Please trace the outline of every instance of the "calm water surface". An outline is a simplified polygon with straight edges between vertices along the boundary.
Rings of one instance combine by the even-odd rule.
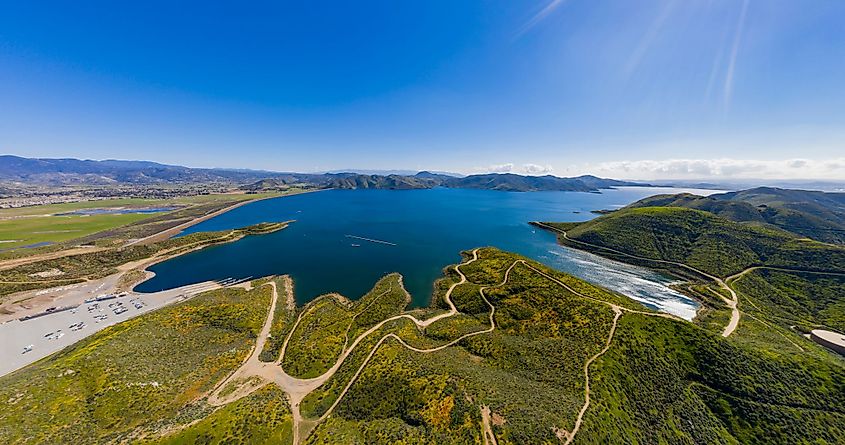
[[[237,242],[203,249],[153,266],[156,276],[135,289],[142,292],[156,291],[208,280],[255,277],[277,274],[290,274],[294,280],[297,302],[304,303],[323,293],[338,292],[355,300],[366,293],[381,276],[393,272],[400,272],[416,306],[428,305],[434,280],[440,276],[443,267],[461,261],[460,251],[482,246],[493,246],[527,256],[560,270],[623,293],[651,307],[692,319],[698,306],[695,302],[667,287],[669,280],[659,274],[558,245],[553,234],[528,226],[527,221],[580,221],[595,217],[590,210],[617,208],[644,197],[659,193],[680,193],[679,189],[630,187],[604,191],[600,194],[572,192],[538,192],[524,193],[453,189],[393,191],[387,190],[336,190],[296,195],[251,203],[192,227],[184,233],[232,229],[261,222],[297,220],[286,229],[272,234],[248,237]],[[698,194],[709,194],[713,191],[691,190]],[[385,242],[366,241],[361,237]]]

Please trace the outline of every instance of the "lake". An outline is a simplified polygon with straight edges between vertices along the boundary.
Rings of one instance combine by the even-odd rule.
[[[581,221],[596,217],[590,210],[618,208],[649,195],[686,192],[709,194],[715,191],[664,188],[624,187],[599,193],[565,192],[508,192],[439,188],[427,190],[330,190],[256,201],[191,227],[185,233],[233,229],[262,222],[297,220],[287,228],[272,234],[248,237],[233,243],[209,247],[154,265],[149,269],[157,275],[135,288],[140,292],[152,292],[204,281],[288,274],[293,278],[297,303],[303,304],[324,293],[337,292],[355,300],[367,292],[380,277],[393,272],[400,272],[416,307],[428,305],[434,280],[441,276],[443,267],[461,261],[460,251],[483,246],[492,246],[529,257],[559,270],[620,292],[650,307],[690,319],[694,316],[699,304],[668,287],[669,279],[653,271],[620,263],[558,245],[553,234],[530,226],[529,221]]]

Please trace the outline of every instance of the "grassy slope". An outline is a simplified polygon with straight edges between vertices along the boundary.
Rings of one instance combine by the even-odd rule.
[[[764,218],[769,223],[798,234],[822,241],[841,244],[845,243],[845,193],[829,193],[817,191],[792,190],[767,187],[760,187],[752,189],[718,195],[713,197],[722,200],[731,200],[737,202],[744,202],[757,207]]]
[[[348,442],[388,443],[402,436],[409,443],[477,443],[480,439],[478,403],[489,404],[497,414],[505,417],[507,427],[499,431],[499,443],[532,443],[557,440],[551,428],[563,418],[573,417],[580,407],[583,384],[581,367],[588,356],[598,351],[609,328],[613,313],[605,306],[584,300],[553,285],[521,266],[512,271],[513,284],[501,289],[492,289],[486,294],[499,309],[497,321],[501,330],[466,340],[461,347],[454,347],[429,355],[411,352],[392,342],[385,343],[340,404],[331,421],[319,426],[308,444],[336,443],[339,434]],[[371,345],[386,332],[402,332],[401,336],[417,347],[434,347],[465,333],[486,328],[489,308],[479,299],[477,284],[490,285],[500,282],[505,269],[518,257],[492,249],[484,249],[481,254],[483,260],[462,268],[471,283],[456,289],[452,299],[465,316],[432,325],[423,337],[410,323],[400,323],[374,336]],[[326,406],[335,400],[337,388],[344,386],[369,349],[365,348],[329,382],[328,387],[303,403],[304,413],[321,414]],[[562,278],[597,297],[616,301],[619,297],[559,273]],[[450,272],[448,280],[458,279]]]
[[[583,398],[583,362],[600,348],[609,328],[611,310],[569,293],[525,269],[516,268],[509,286],[489,293],[498,310],[497,321],[501,329],[431,355],[415,354],[390,341],[381,348],[329,421],[319,426],[307,443],[390,443],[402,437],[406,443],[478,443],[478,404],[489,405],[506,423],[493,427],[500,443],[557,443],[552,427],[570,429]],[[840,407],[845,400],[845,372],[842,361],[825,355],[774,354],[741,341],[736,343],[688,323],[628,314],[623,317],[611,351],[593,366],[593,404],[575,443],[723,443],[802,443],[817,439],[818,443],[836,443],[845,438],[845,418]],[[493,284],[515,256],[485,249],[482,260],[464,269],[472,283]],[[462,311],[477,319],[476,329],[484,326],[486,312],[475,292],[476,286],[468,284],[465,291],[452,295]],[[620,297],[562,274],[545,270],[599,299],[618,302]],[[401,335],[420,347],[436,345],[447,338],[421,337],[408,325]],[[345,383],[349,376],[335,377]]]
[[[155,432],[205,414],[206,409],[194,401],[238,366],[246,356],[263,321],[270,298],[269,287],[264,287],[248,292],[241,289],[226,289],[203,294],[191,300],[110,327],[77,344],[21,370],[0,379],[0,398],[7,404],[0,412],[0,443],[74,443],[84,438],[84,443],[104,443]],[[287,408],[277,407],[283,414]]]
[[[617,344],[597,366],[598,371],[607,373],[609,380],[602,379],[596,389],[601,399],[578,443],[612,443],[625,441],[683,443],[841,443],[845,438],[845,412],[841,408],[843,393],[843,359],[799,336],[790,326],[811,327],[820,325],[845,330],[845,282],[841,276],[758,269],[732,282],[744,316],[730,342],[715,338],[713,334],[689,325],[668,326],[661,322],[640,317],[622,317]],[[756,263],[820,270],[843,271],[841,247],[803,240],[780,231],[740,224],[701,211],[684,208],[648,207],[628,208],[587,223],[558,225],[573,238],[642,256],[686,263],[716,275],[726,276]],[[601,422],[602,416],[614,416],[620,429],[607,429]],[[624,261],[637,261],[598,249],[596,253],[607,254]],[[651,204],[673,205],[663,197],[655,197]],[[698,323],[718,333],[708,323]]]
[[[621,321],[615,344],[596,366],[595,405],[588,413],[584,428],[576,443],[738,443],[761,444],[804,443],[842,443],[845,438],[845,412],[842,408],[845,397],[845,369],[841,360],[818,359],[804,354],[775,355],[721,338],[689,324],[673,323],[627,314]]]
[[[209,414],[194,424],[177,430],[165,436],[152,439],[143,443],[162,445],[199,444],[252,444],[256,445],[287,444],[292,442],[291,415],[282,391],[274,386],[266,386],[248,397],[235,402]]]
[[[358,335],[379,321],[401,312],[408,302],[398,274],[391,274],[379,280],[371,291],[357,301],[349,302],[333,296],[321,298],[306,308],[307,314],[302,320],[290,341],[283,365],[289,374],[303,378],[307,378],[319,376],[332,366],[346,345],[351,344]]]
[[[845,274],[845,248],[798,238],[780,231],[735,223],[702,211],[679,208],[633,206],[589,222],[556,224],[573,238],[637,255],[686,263],[710,273],[725,276],[752,265],[768,265],[811,270],[827,270]],[[811,328],[822,326],[841,331],[845,330],[845,279],[843,275],[802,273],[781,270],[757,269],[730,283],[739,294],[739,309],[751,316],[746,318],[749,333],[766,337],[753,340],[762,346],[777,337],[795,339],[792,327]],[[704,302],[707,309],[697,322],[702,325],[725,326],[719,321],[721,302],[706,299],[716,289],[697,289],[703,285],[692,284],[686,289]],[[657,196],[643,201],[658,203],[677,196]],[[629,257],[609,254],[619,260],[637,262]],[[608,254],[599,249],[595,253]],[[763,334],[760,328],[771,332]],[[661,266],[645,262],[649,266]],[[576,247],[585,247],[571,242]]]
[[[750,266],[762,264],[816,270],[845,270],[845,248],[802,239],[780,230],[740,224],[703,211],[683,208],[665,207],[646,207],[642,208],[627,208],[569,228],[568,235],[574,239],[644,257],[685,263],[711,274],[723,277],[739,272]]]
[[[559,443],[554,430],[570,430],[583,401],[585,361],[603,347],[614,314],[607,305],[574,294],[518,264],[504,287],[489,289],[486,294],[496,309],[498,329],[433,354],[414,353],[389,340],[381,347],[334,412],[308,436],[307,444],[356,443],[481,443],[480,405],[490,406],[496,419],[493,428],[500,444]],[[0,438],[19,442],[25,433],[39,435],[35,443],[85,438],[101,441],[125,438],[138,427],[157,443],[288,443],[290,432],[289,414],[278,390],[270,386],[217,411],[191,401],[244,358],[265,314],[269,297],[264,287],[247,294],[241,290],[204,296],[116,327],[0,381],[0,400],[15,400],[0,417]],[[845,363],[826,354],[777,354],[685,322],[628,313],[622,316],[610,350],[591,366],[592,403],[574,443],[842,443],[845,437]],[[500,283],[506,268],[520,257],[493,249],[482,249],[479,261],[462,268],[470,283],[457,287],[452,299],[464,315],[432,325],[425,334],[406,321],[396,321],[366,340],[328,384],[301,404],[304,415],[312,417],[323,413],[381,335],[393,331],[417,347],[433,347],[462,333],[486,328],[488,309],[476,290]],[[397,292],[395,275],[384,278],[365,299],[352,304],[350,310],[313,313],[334,318],[311,324],[292,348],[309,352],[292,363],[328,363],[337,350],[320,346],[326,338],[355,334],[404,308],[404,292]],[[641,306],[621,296],[529,261],[534,266],[595,299],[642,310]],[[451,270],[437,287],[439,293],[459,277]],[[153,380],[166,384],[156,388],[134,384]],[[55,377],[69,369],[89,371]],[[179,425],[162,438],[153,434]],[[147,344],[163,344],[152,353]]]
[[[766,222],[764,217],[761,213],[755,206],[745,202],[726,200],[719,200],[687,193],[679,194],[664,194],[647,197],[629,205],[628,208],[651,207],[681,207],[705,211],[736,222],[751,222],[762,223]]]
[[[823,326],[839,332],[845,332],[845,275],[832,275],[789,273],[781,271],[763,269],[754,271],[735,282],[734,286],[743,296],[747,303],[742,310],[759,311],[766,317],[782,324],[812,327]]]
[[[845,194],[761,187],[753,189],[714,195],[706,197],[689,194],[658,195],[646,198],[634,203],[629,207],[650,207],[657,206],[682,207],[703,210],[736,222],[765,223],[802,236],[825,242],[840,244],[845,243]]]

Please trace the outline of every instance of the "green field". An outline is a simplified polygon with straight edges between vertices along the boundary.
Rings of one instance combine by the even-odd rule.
[[[13,249],[39,243],[60,243],[87,237],[91,235],[129,225],[161,219],[167,215],[172,215],[182,223],[192,216],[201,216],[203,212],[216,210],[241,201],[276,196],[280,193],[263,193],[261,194],[230,194],[202,195],[169,199],[115,199],[44,205],[0,210],[0,251]],[[153,208],[155,207],[178,207],[175,211],[152,213],[81,215],[58,215],[86,209],[133,208]],[[133,234],[127,231],[128,238]]]
[[[0,297],[24,290],[44,288],[101,278],[117,272],[117,267],[129,262],[153,257],[157,255],[177,255],[182,252],[212,244],[230,242],[246,236],[263,234],[284,229],[287,223],[263,223],[229,231],[211,232],[199,232],[150,244],[138,244],[121,248],[97,250],[70,256],[66,256],[20,265],[0,271]],[[61,272],[60,277],[38,277],[37,272],[54,269]]]
[[[54,243],[80,238],[88,235],[150,218],[161,213],[150,213],[146,214],[112,214],[90,215],[50,216],[31,216],[0,220],[0,249],[7,249],[47,242]]]
[[[150,207],[176,205],[188,205],[205,204],[219,202],[234,202],[245,200],[264,198],[279,195],[279,193],[269,193],[243,194],[234,193],[230,194],[215,194],[190,196],[166,199],[121,198],[68,203],[51,204],[5,209],[0,209],[0,218],[17,216],[48,215],[59,213],[71,212],[76,210],[102,208],[129,207]]]

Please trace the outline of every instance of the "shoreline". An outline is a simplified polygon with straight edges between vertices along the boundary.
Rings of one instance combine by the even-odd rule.
[[[229,211],[250,203],[266,200],[312,192],[325,190],[327,189],[319,189],[315,190],[304,190],[293,193],[262,197],[241,201],[227,207],[159,232],[140,239],[128,240],[120,247],[123,248],[146,242],[155,242],[170,238],[192,226],[221,215]],[[107,250],[107,248],[94,246],[76,246],[66,249],[47,253],[0,260],[0,270],[5,270],[24,265],[70,256],[74,256],[99,251]]]
[[[134,270],[139,270],[145,274],[141,280],[131,284],[130,293],[138,295],[153,295],[158,292],[143,293],[134,291],[135,287],[153,277],[146,268],[158,263],[211,246],[233,242],[240,240],[247,236],[267,234],[287,228],[294,220],[279,222],[280,227],[272,231],[251,234],[245,233],[230,237],[234,231],[213,240],[193,246],[182,246],[174,250],[162,252],[148,257],[115,266],[116,272],[99,279],[89,280],[74,284],[27,290],[6,296],[11,300],[0,305],[3,310],[0,314],[0,324],[17,320],[21,317],[42,311],[49,307],[66,304],[69,299],[74,302],[82,301],[78,294],[82,293],[89,295],[117,292],[120,283],[120,278]]]
[[[265,200],[297,195],[317,191],[324,190],[324,189],[317,190],[304,190],[291,193],[264,197],[241,201],[227,207],[170,228],[146,237],[130,241],[121,247],[127,247],[148,242],[156,242],[165,240],[177,235],[186,229],[203,222],[224,214],[230,211],[245,205]]]
[[[528,224],[555,235],[555,243],[557,246],[592,255],[607,261],[613,262],[625,266],[643,269],[662,276],[668,280],[673,280],[682,283],[690,283],[690,277],[683,276],[670,270],[632,263],[626,262],[620,259],[600,254],[598,250],[606,250],[608,249],[600,246],[589,246],[586,248],[580,244],[587,244],[570,238],[560,237],[566,233],[563,230],[539,221],[529,221]],[[695,303],[696,306],[694,314],[691,318],[681,317],[687,321],[694,322],[708,306],[703,299],[696,295],[692,295],[682,291],[674,286],[675,282],[668,282],[664,284],[666,288],[679,294],[684,298]],[[645,306],[660,312],[671,313],[660,307],[655,307],[652,303],[637,298],[622,292],[618,292],[623,295]],[[601,285],[596,283],[591,282],[592,284]],[[570,241],[568,243],[562,240]]]

